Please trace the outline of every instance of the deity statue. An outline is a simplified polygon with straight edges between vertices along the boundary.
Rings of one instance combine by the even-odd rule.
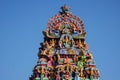
[[[50,39],[50,48],[55,46],[56,40],[52,39],[51,41]]]
[[[68,55],[64,60],[64,64],[70,64],[70,58],[69,60]]]
[[[55,80],[55,73],[51,70],[49,71],[50,79],[51,80]]]
[[[78,56],[75,55],[74,58],[74,62],[75,64],[78,60]]]
[[[94,79],[93,75],[94,77],[94,72],[93,68],[90,68],[89,72],[90,70],[90,80],[93,80]]]
[[[55,74],[56,78],[56,80],[60,80],[60,76],[59,72],[56,72],[56,76]]]
[[[68,72],[66,72],[64,76],[65,78],[65,80],[70,80],[70,73]]]
[[[75,69],[75,75],[74,80],[80,80],[79,73],[77,69]]]
[[[76,40],[74,46],[74,47],[78,49],[79,48],[79,44],[78,46],[79,43],[78,40]]]
[[[51,56],[50,59],[47,64],[48,68],[49,67],[53,65],[53,61]]]
[[[68,52],[68,54],[74,54],[74,51],[71,49],[69,49]]]
[[[45,80],[43,79],[44,77],[45,72],[43,67],[43,65],[41,68],[41,73],[40,80]]]
[[[63,46],[63,45],[62,41],[59,41],[59,47],[62,48]]]
[[[78,45],[80,49],[83,49],[83,45],[81,41],[82,40],[79,40]]]
[[[36,71],[37,72],[36,76],[39,77],[40,77],[40,74],[41,72],[39,67]]]
[[[92,61],[93,60],[93,56],[91,52],[90,52],[85,56],[87,57],[87,61],[88,63]]]
[[[48,73],[49,73],[47,69],[45,71],[45,78],[48,78]]]
[[[45,48],[48,48],[49,50],[50,46],[49,43],[47,42],[49,41],[45,41],[44,44]]]

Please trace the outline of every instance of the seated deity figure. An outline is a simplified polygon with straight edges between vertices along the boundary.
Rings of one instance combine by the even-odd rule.
[[[64,76],[65,78],[65,80],[70,80],[70,73],[68,72],[66,72]]]
[[[65,48],[69,48],[70,46],[69,41],[70,43],[69,37],[65,35],[62,41],[62,43]]]
[[[60,54],[67,54],[67,50],[65,49],[61,49],[60,52]]]
[[[69,60],[68,55],[64,60],[64,64],[70,64],[70,58]]]
[[[62,32],[62,33],[67,34],[71,34],[70,24],[69,26],[69,24],[65,24],[63,29]]]
[[[71,49],[69,49],[68,52],[68,54],[74,54],[74,51]]]
[[[72,39],[72,36],[65,34],[63,34],[60,39],[59,44],[60,48],[69,48],[73,46],[71,45],[75,43],[74,42]]]

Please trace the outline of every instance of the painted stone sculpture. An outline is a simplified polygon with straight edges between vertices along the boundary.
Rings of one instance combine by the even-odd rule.
[[[29,79],[30,80],[99,80],[100,76],[99,70],[96,67],[95,60],[94,62],[92,54],[90,51],[88,45],[85,41],[85,37],[86,33],[84,29],[84,25],[81,19],[70,12],[69,11],[69,7],[65,5],[64,6],[60,8],[63,10],[56,15],[51,18],[48,23],[47,28],[43,33],[44,35],[44,41],[45,42],[41,43],[41,47],[39,49],[38,57],[39,59],[37,65],[34,67],[33,72],[33,73]]]

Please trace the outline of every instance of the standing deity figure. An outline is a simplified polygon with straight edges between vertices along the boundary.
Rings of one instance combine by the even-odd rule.
[[[43,80],[45,79],[43,79],[44,77],[45,72],[43,66],[41,68],[41,74],[40,79]]]
[[[52,66],[53,62],[52,57],[50,57],[50,59],[47,64],[48,67]]]
[[[93,75],[94,77],[94,72],[93,68],[90,68],[89,72],[90,70],[90,80],[94,80],[94,79]]]
[[[40,77],[40,73],[41,73],[40,69],[37,69],[36,73],[37,71],[37,75],[35,76]]]
[[[62,48],[63,46],[63,45],[62,41],[59,41],[59,47]]]
[[[77,69],[75,69],[75,75],[74,80],[80,80],[79,73]]]
[[[75,55],[74,58],[74,63],[77,63],[78,59],[78,56]]]
[[[50,39],[50,46],[53,47],[54,47],[56,42],[53,38],[51,41]]]
[[[80,49],[83,49],[83,45],[81,41],[82,40],[79,40],[78,45]]]
[[[60,76],[59,72],[56,72],[56,76],[55,74],[56,78],[56,80],[60,80]]]
[[[48,70],[46,68],[45,73],[45,77],[48,78]]]
[[[79,69],[80,69],[79,76],[82,77],[83,77],[83,73],[84,63],[81,59],[80,62],[79,60],[77,64]]]

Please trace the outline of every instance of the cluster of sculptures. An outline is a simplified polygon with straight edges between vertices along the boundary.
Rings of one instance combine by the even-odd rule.
[[[43,32],[45,37],[44,36],[44,41],[45,42],[41,43],[41,48],[40,46],[38,55],[39,59],[36,66],[34,67],[33,72],[29,80],[99,80],[100,76],[99,70],[96,67],[96,65],[93,59],[92,53],[90,51],[88,45],[85,41],[85,37],[86,33],[85,34],[84,26],[81,19],[69,12],[69,7],[66,6],[66,5],[61,8],[62,10],[63,11],[54,16],[49,20],[47,29]]]

